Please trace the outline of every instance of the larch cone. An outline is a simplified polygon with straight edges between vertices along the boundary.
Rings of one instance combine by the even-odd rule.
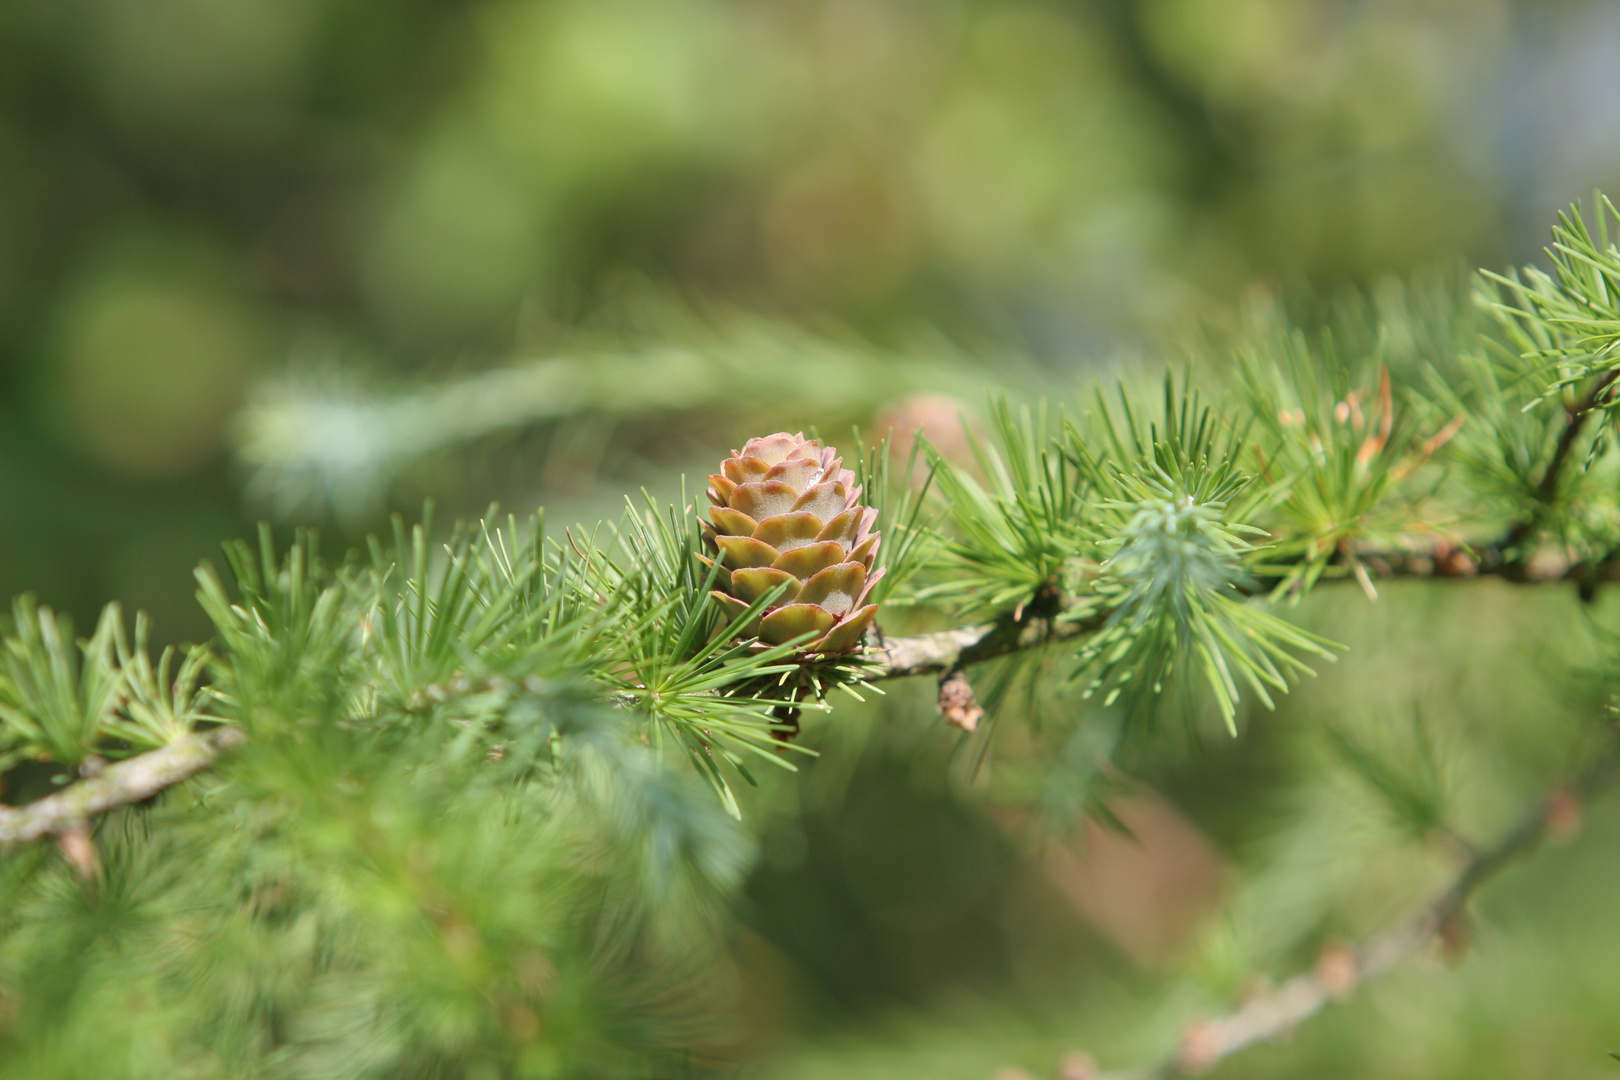
[[[721,464],[721,472],[709,477],[710,520],[700,521],[705,545],[721,566],[715,595],[735,621],[756,599],[782,584],[782,594],[749,625],[736,628],[740,636],[755,636],[774,646],[814,632],[804,651],[828,655],[847,653],[859,645],[878,608],[865,602],[884,571],[872,569],[880,538],[873,526],[878,512],[860,503],[861,490],[832,447],[784,432],[750,440]]]

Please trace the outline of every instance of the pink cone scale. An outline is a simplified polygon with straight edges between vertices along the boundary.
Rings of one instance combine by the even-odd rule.
[[[878,512],[860,503],[861,490],[832,447],[784,432],[750,440],[723,462],[719,473],[709,477],[709,517],[700,521],[709,565],[720,564],[715,595],[734,623],[754,601],[780,587],[781,593],[749,625],[736,627],[739,636],[754,637],[774,646],[813,633],[804,652],[831,655],[850,652],[861,642],[878,609],[866,599],[885,571],[872,569],[880,538],[873,526]]]

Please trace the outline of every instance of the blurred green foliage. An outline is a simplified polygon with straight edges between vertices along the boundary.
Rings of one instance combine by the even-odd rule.
[[[979,353],[1021,352],[1060,372],[1161,343],[1254,286],[1335,285],[1459,258],[1492,266],[1533,253],[1547,209],[1617,177],[1613,75],[1602,59],[1620,31],[1607,4],[1492,1],[1354,4],[1273,0],[517,0],[477,3],[392,0],[15,0],[0,11],[0,439],[0,593],[29,588],[85,619],[114,594],[156,611],[160,636],[205,630],[181,602],[191,560],[246,524],[229,455],[233,414],[253,385],[290,365],[364,387],[673,335],[646,312],[671,304],[711,320],[751,311],[821,332],[836,324],[890,347],[931,326]],[[518,498],[577,496],[587,467],[642,481],[695,452],[690,424],[662,415],[628,460],[604,450],[623,426],[591,424],[593,405],[571,423],[554,409],[476,458],[419,474],[401,501],[450,486]],[[853,391],[853,420],[881,404]]]
[[[480,509],[491,496],[593,517],[639,483],[672,492],[677,468],[699,475],[752,429],[918,417],[885,407],[921,388],[953,395],[928,413],[931,433],[986,386],[1067,390],[1083,373],[1177,352],[1189,329],[1276,296],[1367,288],[1363,309],[1391,328],[1383,339],[1329,313],[1344,357],[1417,367],[1457,353],[1445,318],[1394,318],[1423,297],[1379,285],[1388,274],[1533,259],[1552,211],[1596,186],[1620,190],[1620,14],[1601,0],[8,0],[0,9],[0,599],[28,589],[87,628],[109,598],[152,612],[156,642],[211,634],[191,600],[191,566],[260,517],[336,517],[335,546],[430,491],[457,509]],[[1070,739],[1075,700],[1055,694],[1000,740],[992,766],[940,730],[924,688],[805,735],[822,756],[795,781],[757,795],[765,836],[735,947],[744,983],[726,1056],[776,1050],[780,1075],[982,1077],[1015,1063],[1046,1074],[1064,1051],[1086,1045],[1113,1063],[1143,1059],[1174,1039],[1179,1019],[1421,900],[1450,864],[1434,790],[1445,779],[1447,821],[1484,836],[1565,765],[1574,725],[1595,710],[1577,666],[1593,656],[1585,609],[1567,594],[1490,586],[1465,596],[1422,585],[1309,599],[1305,623],[1351,646],[1351,656],[1270,715],[1246,716],[1240,743],[1172,728],[1151,751],[1096,727]],[[1448,975],[1415,968],[1291,1042],[1229,1065],[1231,1076],[1607,1076],[1620,1017],[1609,849],[1620,825],[1613,811],[1594,813],[1580,844],[1507,881],[1482,912],[1481,949]],[[1228,908],[1170,975],[1087,922],[1018,840],[1016,808],[1037,799],[1029,762],[1092,767],[1105,751],[1196,821],[1225,865]],[[489,856],[493,883],[528,872]],[[1392,822],[1380,786],[1414,809]],[[1295,508],[1303,521],[1356,490]],[[72,672],[73,710],[96,706]],[[1426,435],[1451,415],[1442,392]]]

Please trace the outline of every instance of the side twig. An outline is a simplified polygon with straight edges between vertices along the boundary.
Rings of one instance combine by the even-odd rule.
[[[1550,833],[1561,829],[1577,809],[1620,781],[1620,744],[1612,742],[1581,774],[1550,792],[1493,843],[1468,859],[1450,885],[1427,906],[1401,923],[1373,935],[1355,946],[1325,951],[1313,970],[1295,976],[1273,990],[1251,999],[1226,1014],[1194,1023],[1186,1030],[1178,1047],[1161,1061],[1138,1071],[1094,1076],[1096,1080],[1166,1080],[1199,1073],[1257,1043],[1275,1039],[1314,1017],[1335,1001],[1342,1000],[1368,980],[1389,971],[1460,925],[1466,906],[1478,889],[1507,865],[1535,850]]]
[[[212,767],[222,754],[246,741],[246,735],[236,727],[221,727],[210,731],[191,734],[168,746],[111,765],[95,776],[75,783],[55,794],[17,808],[0,807],[0,850],[46,837],[81,834],[94,816],[116,808],[141,802]]]
[[[1561,479],[1589,416],[1601,407],[1620,375],[1620,368],[1603,373],[1588,391],[1576,401],[1566,406],[1566,422],[1536,492],[1537,502],[1543,505],[1551,502],[1557,492]],[[1539,523],[1535,518],[1517,523],[1497,545],[1498,549],[1505,551],[1516,547],[1531,538]]]

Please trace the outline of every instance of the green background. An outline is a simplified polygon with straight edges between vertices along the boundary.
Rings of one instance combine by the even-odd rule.
[[[162,640],[204,635],[189,570],[259,518],[321,525],[335,551],[430,495],[453,513],[545,503],[566,520],[596,518],[641,484],[665,493],[762,429],[947,420],[992,385],[1065,394],[1096,375],[1181,361],[1191,331],[1283,297],[1363,294],[1390,303],[1392,275],[1454,279],[1459,268],[1534,260],[1556,209],[1598,187],[1620,188],[1620,9],[1609,3],[1476,0],[510,0],[16,0],[0,5],[0,595],[28,590],[85,621],[109,598],[153,612]],[[1080,1046],[1123,1065],[1173,1041],[1180,1019],[1240,991],[1257,957],[1277,976],[1309,963],[1314,947],[1376,926],[1432,891],[1453,854],[1431,836],[1410,837],[1326,760],[1319,729],[1348,724],[1407,764],[1421,757],[1402,739],[1432,739],[1465,828],[1483,838],[1568,761],[1576,724],[1599,714],[1579,672],[1595,658],[1587,611],[1559,588],[1391,587],[1375,607],[1346,591],[1313,602],[1303,617],[1353,647],[1349,657],[1274,713],[1252,716],[1242,738],[1172,738],[1138,765],[1218,868],[1203,883],[1226,897],[1179,949],[1136,954],[1094,924],[963,769],[922,688],[808,735],[826,753],[794,788],[765,795],[766,847],[737,931],[737,1011],[715,1054],[787,1076],[989,1077],[1015,1063],[1042,1075]],[[1596,815],[1576,844],[1513,874],[1483,907],[1475,948],[1453,964],[1417,963],[1295,1039],[1230,1065],[1230,1076],[1611,1076],[1620,1035],[1620,941],[1612,927],[1614,815]],[[369,426],[367,408],[416,402]]]

